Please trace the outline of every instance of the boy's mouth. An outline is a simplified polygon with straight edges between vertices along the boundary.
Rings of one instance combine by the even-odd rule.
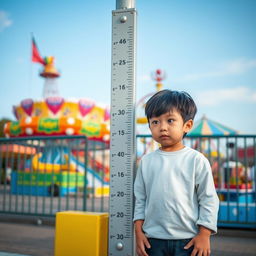
[[[161,135],[160,138],[164,139],[165,138],[169,138],[169,136],[167,135]]]

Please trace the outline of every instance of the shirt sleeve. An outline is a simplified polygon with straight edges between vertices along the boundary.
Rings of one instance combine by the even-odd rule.
[[[134,184],[135,205],[134,212],[134,217],[133,221],[139,220],[140,219],[144,220],[145,218],[145,210],[146,198],[146,194],[145,185],[142,173],[142,163],[141,161],[137,170],[137,173]]]
[[[201,225],[211,230],[213,234],[217,234],[217,220],[219,205],[219,200],[215,188],[212,173],[211,167],[208,160],[203,156],[198,166],[198,171],[196,175],[196,189],[198,198],[199,206],[199,218],[196,224]]]

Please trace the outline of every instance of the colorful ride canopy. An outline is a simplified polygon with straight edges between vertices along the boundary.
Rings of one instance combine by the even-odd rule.
[[[238,131],[237,131],[219,123],[215,121],[209,119],[204,115],[201,119],[194,124],[194,128],[187,134],[192,135],[198,136],[205,135],[233,135],[238,134]]]
[[[84,135],[90,138],[100,140],[109,141],[109,127],[110,117],[109,108],[98,105],[95,102],[88,99],[83,99],[71,101],[72,100],[66,100],[61,97],[50,97],[43,100],[37,101],[30,99],[25,99],[18,105],[13,107],[13,111],[17,121],[7,123],[4,130],[6,136],[9,137],[25,136],[54,135]]]

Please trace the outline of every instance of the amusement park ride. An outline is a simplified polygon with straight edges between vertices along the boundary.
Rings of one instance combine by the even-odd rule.
[[[109,131],[110,112],[109,108],[97,105],[94,101],[87,99],[79,99],[75,101],[69,101],[60,96],[56,80],[61,76],[54,66],[54,56],[42,58],[33,39],[32,44],[32,61],[39,63],[43,66],[40,76],[44,79],[43,95],[43,99],[38,101],[31,99],[23,99],[20,104],[13,107],[13,111],[17,121],[6,123],[4,131],[6,137],[28,137],[35,138],[39,136],[43,136],[51,137],[59,135],[84,135],[91,140],[104,144],[109,144]],[[53,147],[47,139],[39,152],[35,152],[32,157],[28,156],[24,167],[25,173],[21,171],[16,172],[12,172],[12,193],[19,194],[34,194],[46,196],[50,194],[49,187],[51,180],[51,175],[54,174],[54,179],[58,181],[62,180],[62,188],[58,189],[58,194],[62,196],[70,192],[76,191],[76,186],[83,186],[83,178],[85,171],[84,160],[77,157],[74,152],[70,149],[70,145],[66,145],[56,142]],[[109,185],[109,164],[107,163],[108,155],[103,164],[95,152],[93,164],[89,159],[87,169],[87,186],[96,188]],[[38,186],[39,182],[28,185],[28,181],[39,180],[47,180],[46,184]],[[69,176],[70,181],[78,179],[78,183],[71,182],[68,189],[63,185],[66,184],[67,176]],[[100,175],[99,172],[104,172],[104,175]],[[94,170],[96,165],[98,171]],[[32,170],[32,172],[25,170]]]
[[[35,136],[44,135],[50,136],[57,135],[85,135],[93,139],[108,141],[109,139],[109,122],[110,116],[109,109],[99,106],[91,100],[87,99],[80,99],[76,101],[69,101],[60,96],[56,80],[60,75],[54,67],[54,57],[46,57],[43,61],[43,70],[39,75],[45,79],[43,91],[43,99],[39,101],[35,101],[32,99],[28,99],[22,100],[20,104],[13,107],[13,111],[17,121],[7,123],[4,130],[6,136],[9,137]]]
[[[145,112],[145,105],[147,101],[151,96],[158,91],[162,90],[163,86],[163,81],[166,77],[166,73],[162,70],[161,69],[157,69],[156,71],[151,73],[152,80],[153,80],[157,83],[155,84],[156,88],[156,92],[152,92],[144,96],[138,101],[136,109],[137,109],[137,119],[136,117],[137,124],[142,125],[146,125],[148,122],[144,112]]]

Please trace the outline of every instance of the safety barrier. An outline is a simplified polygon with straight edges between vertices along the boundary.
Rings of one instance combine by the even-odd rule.
[[[100,141],[90,140],[82,136],[58,136],[54,137],[15,138],[7,139],[0,139],[0,213],[47,216],[55,216],[56,212],[70,210],[100,212],[108,212],[109,178],[109,145]],[[235,135],[231,136],[187,136],[184,140],[185,145],[189,146],[203,153],[209,160],[212,168],[215,185],[220,200],[219,221],[219,226],[245,227],[256,227],[256,191],[255,187],[256,181],[255,169],[256,163],[256,135]],[[153,141],[150,135],[137,135],[137,161],[145,154],[155,149],[159,146]]]
[[[108,158],[108,145],[99,141],[89,140],[83,136],[59,136],[55,137],[14,138],[8,139],[0,139],[0,213],[31,215],[50,216],[54,216],[56,212],[67,210],[99,211],[103,212],[108,210],[108,181],[109,177]]]

